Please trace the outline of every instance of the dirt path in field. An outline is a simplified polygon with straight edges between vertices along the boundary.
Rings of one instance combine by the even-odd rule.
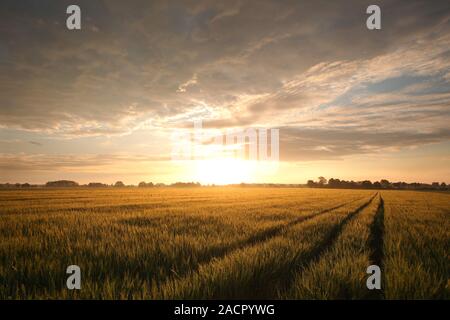
[[[315,248],[310,254],[308,259],[302,263],[300,270],[296,268],[290,272],[286,273],[285,278],[281,280],[277,288],[278,293],[287,292],[295,276],[302,270],[307,269],[311,265],[318,261],[326,250],[333,246],[333,245],[341,233],[344,226],[350,222],[354,218],[363,210],[372,203],[379,193],[377,192],[366,202],[360,206],[355,210],[349,213],[340,223],[333,227],[321,243],[318,244]]]
[[[333,207],[324,209],[304,216],[299,217],[291,221],[275,227],[271,227],[247,238],[236,242],[225,248],[218,250],[217,254],[211,255],[204,259],[199,259],[199,264],[186,272],[174,272],[175,278],[181,278],[188,272],[195,272],[200,266],[208,263],[215,259],[220,259],[233,252],[263,243],[275,237],[280,235],[288,229],[313,218],[327,213],[363,199],[365,197],[361,197],[338,205]]]
[[[240,247],[244,247],[258,244],[258,243],[266,241],[281,234],[284,231],[289,228],[313,218],[340,208],[356,201],[363,199],[362,197],[357,199],[343,203],[334,207],[329,208],[304,216],[294,219],[294,220],[280,226],[270,228],[254,235],[249,238],[245,240],[241,243]]]
[[[345,213],[342,212],[343,216],[336,225],[331,225],[322,239],[314,247],[287,263],[283,263],[281,267],[277,266],[276,276],[270,278],[260,289],[246,292],[246,298],[253,299],[266,299],[275,298],[280,291],[289,287],[293,279],[298,271],[319,259],[323,252],[332,245],[341,232],[341,229],[355,216],[374,201],[378,193],[357,199],[301,217],[265,232],[258,236],[254,236],[238,243],[225,252],[221,252],[219,257],[208,257],[205,262],[194,267],[190,272],[194,273],[213,260],[223,258],[228,254],[232,254],[236,251],[248,247],[262,245],[266,242],[277,236],[282,236],[283,232],[298,224],[340,208],[356,201],[364,200],[363,204],[358,204],[357,208]],[[177,274],[173,279],[167,279],[167,287],[176,286],[177,277],[185,281],[184,275]],[[220,292],[216,297],[225,298],[240,298],[240,296],[223,296]],[[207,284],[213,287],[217,284],[213,283]],[[239,283],[233,283],[236,287],[240,285]],[[241,291],[246,289],[240,286]]]
[[[384,257],[383,243],[384,231],[384,201],[380,194],[380,201],[371,227],[369,241],[369,246],[371,249],[370,261],[371,265],[376,265],[380,267],[381,271],[382,279],[384,279],[383,261]],[[370,298],[375,299],[383,299],[384,295],[383,287],[385,282],[383,280],[381,290],[372,290],[371,293]]]

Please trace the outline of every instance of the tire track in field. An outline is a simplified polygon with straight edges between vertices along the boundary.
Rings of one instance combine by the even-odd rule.
[[[371,253],[369,259],[371,265],[376,265],[380,267],[381,271],[382,279],[382,283],[381,290],[373,290],[369,292],[368,298],[373,299],[384,299],[384,273],[383,266],[384,252],[383,248],[384,238],[384,201],[380,194],[380,201],[370,229],[370,233],[368,246],[371,248]]]
[[[294,278],[297,274],[303,270],[308,268],[319,260],[325,251],[331,247],[337,239],[341,233],[343,228],[364,209],[371,204],[378,194],[377,191],[368,201],[364,203],[353,211],[348,214],[341,222],[336,225],[331,229],[323,240],[311,251],[306,259],[301,265],[300,270],[296,269],[290,272],[287,272],[284,279],[280,279],[278,284],[275,289],[278,294],[282,292],[286,292],[289,288]],[[272,295],[262,298],[273,298],[274,294],[270,294]]]
[[[242,247],[255,245],[259,243],[264,242],[268,240],[281,234],[285,230],[294,226],[302,222],[306,221],[315,217],[332,211],[359,200],[364,198],[359,198],[354,200],[337,205],[337,206],[321,210],[317,212],[294,219],[294,220],[282,225],[270,228],[254,235],[250,237],[243,241]]]
[[[197,271],[201,265],[207,264],[216,259],[220,259],[233,252],[266,242],[275,237],[280,235],[288,229],[296,225],[321,215],[338,209],[354,202],[364,199],[364,197],[348,201],[333,207],[324,209],[304,216],[299,217],[287,223],[278,226],[272,227],[257,233],[254,235],[240,241],[235,242],[227,247],[218,249],[216,254],[212,254],[202,259],[198,259],[198,264],[192,267],[191,269],[182,271],[170,270],[177,278],[181,278],[188,273]]]

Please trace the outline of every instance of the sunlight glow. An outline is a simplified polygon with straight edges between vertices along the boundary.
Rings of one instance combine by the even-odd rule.
[[[252,181],[254,172],[255,164],[250,161],[232,158],[224,158],[220,159],[216,159],[200,160],[196,161],[196,176],[198,181],[203,184],[215,184],[220,185],[229,184],[233,184]]]
[[[204,184],[213,184],[220,185],[246,183],[255,183],[272,178],[277,174],[278,168],[278,162],[274,161],[256,161],[244,160],[237,158],[218,158],[214,159],[199,160],[195,161],[195,175],[194,180]]]

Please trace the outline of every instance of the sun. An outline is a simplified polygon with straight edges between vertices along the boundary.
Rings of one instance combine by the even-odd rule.
[[[245,182],[253,182],[254,166],[253,161],[244,160],[233,158],[221,158],[217,159],[196,160],[196,180],[203,184],[215,184],[217,185],[234,184]]]

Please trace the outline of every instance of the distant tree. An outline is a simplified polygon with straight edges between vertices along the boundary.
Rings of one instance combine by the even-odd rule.
[[[399,189],[406,189],[410,186],[405,182],[396,182],[391,184],[394,188]]]
[[[77,187],[79,184],[77,182],[66,180],[60,180],[56,181],[51,181],[46,183],[46,187]]]
[[[318,184],[321,185],[321,186],[326,184],[327,183],[327,179],[322,176],[321,176],[319,177],[318,178]]]
[[[307,182],[307,186],[311,188],[316,186],[316,183],[312,180],[308,180]]]
[[[152,187],[155,185],[151,182],[147,183],[143,181],[139,183],[138,186],[139,187]]]
[[[439,182],[433,182],[432,184],[432,188],[435,189],[439,189],[440,187],[440,186]]]
[[[381,179],[380,182],[382,188],[389,188],[391,187],[391,183],[387,180],[385,179]]]
[[[373,187],[377,189],[381,189],[382,188],[382,184],[379,182],[377,181],[373,183]]]
[[[171,187],[199,187],[202,185],[198,182],[178,182],[171,184]]]
[[[446,190],[447,188],[447,186],[445,182],[442,182],[440,186],[440,187],[442,190]]]
[[[338,179],[330,178],[328,181],[328,183],[329,187],[334,188],[340,188],[341,186],[341,181]]]
[[[121,181],[117,181],[114,185],[114,187],[125,187],[125,184]]]
[[[372,182],[369,180],[365,180],[361,182],[361,186],[364,188],[372,188]]]
[[[338,179],[338,187],[341,188],[349,188],[349,182],[345,180],[340,180],[340,182],[338,178],[337,181]]]
[[[90,182],[88,185],[88,187],[98,188],[101,187],[106,187],[109,185],[97,182]]]

